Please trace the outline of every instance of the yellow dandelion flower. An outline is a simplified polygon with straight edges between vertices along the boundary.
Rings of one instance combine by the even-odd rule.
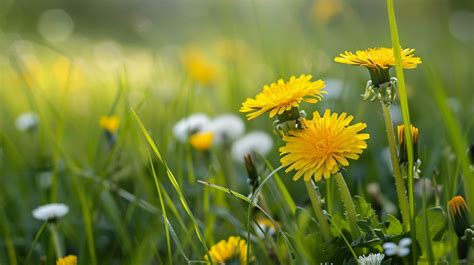
[[[406,163],[408,162],[408,158],[406,142],[405,138],[404,125],[402,124],[397,127],[399,146],[399,157],[400,163]],[[415,162],[418,158],[418,144],[419,132],[418,128],[417,128],[412,125],[411,126],[412,143],[413,145],[414,158]]]
[[[78,68],[71,60],[65,57],[59,57],[55,62],[53,68],[53,72],[58,83],[61,88],[69,88],[76,89],[82,86],[84,82],[83,74]]]
[[[368,126],[364,123],[357,123],[353,125],[349,125],[353,118],[353,116],[343,113],[339,115],[326,110],[322,118],[318,112],[313,112],[313,120],[303,120],[303,130],[290,131],[289,135],[283,137],[283,141],[287,144],[280,148],[281,158],[281,162],[283,166],[287,167],[286,172],[296,170],[293,180],[297,180],[304,175],[304,180],[309,181],[314,176],[315,181],[320,181],[322,178],[327,179],[333,174],[337,173],[341,166],[349,166],[348,159],[358,160],[359,156],[367,146],[365,140],[370,138],[369,134],[359,132]]]
[[[235,260],[236,261],[240,260],[240,264],[246,264],[248,247],[246,241],[237,236],[230,236],[226,242],[226,240],[222,240],[217,243],[211,247],[209,253],[213,262],[222,263],[228,263]],[[207,261],[209,261],[208,257],[206,254],[203,258]]]
[[[116,116],[102,116],[99,121],[99,124],[101,128],[110,133],[116,133],[116,132],[118,129],[120,123],[120,119]]]
[[[73,255],[69,255],[63,258],[60,258],[56,261],[56,265],[76,265],[77,263],[77,257]]]
[[[203,151],[208,150],[211,148],[214,138],[214,134],[211,132],[199,132],[192,135],[191,136],[189,140],[190,143],[193,148]]]
[[[197,82],[203,86],[207,86],[211,85],[216,82],[217,76],[217,68],[212,64],[210,62],[199,50],[195,49],[190,49],[185,53],[184,62],[184,66],[189,78]]]
[[[257,94],[256,98],[248,98],[242,105],[240,112],[250,112],[247,115],[248,120],[253,119],[267,112],[270,112],[269,116],[272,118],[276,115],[280,115],[294,108],[297,108],[302,101],[310,103],[316,103],[322,99],[322,95],[328,93],[321,90],[326,86],[322,80],[312,81],[311,82],[312,76],[303,74],[298,77],[292,76],[287,83],[281,79],[274,83],[263,86],[263,91]]]
[[[358,50],[355,54],[351,52],[346,51],[335,58],[335,61],[339,63],[354,65],[359,66],[364,66],[370,68],[377,68],[386,69],[395,66],[395,60],[394,53],[392,48],[386,48],[382,47],[380,48],[370,48],[366,50]],[[414,49],[405,48],[401,52],[401,56],[403,68],[407,69],[411,69],[416,68],[417,64],[421,64],[421,59],[414,56]]]
[[[394,53],[392,48],[383,48],[370,48],[366,50],[359,50],[354,53],[346,51],[335,58],[335,62],[358,66],[364,66],[369,70],[374,87],[386,82],[390,81],[389,68],[395,65],[395,60]],[[403,68],[408,69],[414,69],[419,64],[421,64],[421,59],[414,56],[414,49],[405,48],[401,50],[401,59]]]

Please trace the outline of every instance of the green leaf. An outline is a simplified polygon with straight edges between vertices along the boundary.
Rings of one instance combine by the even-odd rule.
[[[425,213],[420,214],[416,218],[416,236],[420,244],[422,251],[424,257],[431,246],[433,249],[433,251],[436,261],[446,253],[446,249],[444,247],[444,242],[440,241],[447,227],[447,218],[443,210],[439,207],[429,208]],[[429,225],[425,225],[425,218],[429,221]]]
[[[369,203],[363,198],[359,196],[355,196],[354,198],[354,202],[356,210],[359,215],[359,218],[370,218],[375,215],[375,212],[371,206],[371,204]]]
[[[385,230],[385,234],[390,235],[398,235],[402,233],[403,231],[403,227],[399,220],[395,217],[394,216],[389,214],[387,217],[388,226]]]

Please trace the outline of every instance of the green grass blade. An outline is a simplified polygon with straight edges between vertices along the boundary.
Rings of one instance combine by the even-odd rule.
[[[281,179],[280,175],[277,173],[275,173],[273,178],[282,195],[284,200],[283,200],[287,205],[290,210],[290,212],[294,215],[296,211],[296,205],[288,190],[285,185]],[[268,168],[273,171],[275,169],[274,168],[268,160],[264,160]]]
[[[431,84],[429,87],[432,89],[433,95],[446,128],[452,145],[457,157],[460,161],[464,184],[464,188],[468,205],[470,206],[470,211],[474,213],[474,177],[470,167],[470,162],[466,152],[468,145],[465,137],[462,132],[461,127],[457,121],[454,114],[450,108],[447,101],[447,97],[443,83],[440,79],[439,76],[431,66],[430,69],[427,73],[427,77]]]
[[[32,245],[24,262],[22,263],[24,264],[28,264],[29,259],[33,252],[37,242],[42,234],[43,231],[47,224],[46,220],[45,222],[43,222],[43,223],[35,236],[34,241],[33,239]],[[12,264],[16,264],[16,262],[12,262]]]
[[[390,29],[393,49],[395,59],[396,73],[398,81],[398,92],[402,113],[407,150],[408,158],[408,193],[410,213],[410,224],[411,238],[413,243],[412,246],[412,251],[413,263],[416,264],[417,254],[415,219],[414,183],[413,169],[414,161],[414,157],[411,132],[411,124],[409,110],[408,99],[402,64],[401,57],[401,50],[394,8],[393,0],[387,0],[387,5]]]
[[[165,226],[165,231],[167,246],[168,256],[169,260],[169,264],[172,264],[172,257],[171,250],[170,235],[169,228],[167,220],[167,214],[162,195],[161,190],[155,170],[152,160],[152,159],[150,154],[148,154],[150,164],[154,180],[159,197],[161,209],[162,211],[164,224]]]
[[[190,218],[193,224],[195,232],[198,238],[205,250],[205,251],[211,261],[211,256],[210,256],[208,248],[203,237],[201,233],[194,215],[190,209],[189,206],[175,177],[167,165],[155,143],[145,128],[141,120],[132,108],[131,111],[148,143],[152,149],[154,153],[163,164],[165,167],[167,175],[170,181],[177,193],[179,197],[181,203],[186,212]]]

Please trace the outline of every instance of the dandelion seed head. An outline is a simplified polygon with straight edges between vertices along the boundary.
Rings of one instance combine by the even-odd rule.
[[[232,144],[231,151],[232,156],[234,160],[243,163],[244,161],[244,156],[249,154],[256,153],[260,155],[265,156],[272,150],[273,146],[273,141],[271,137],[266,133],[262,131],[255,131],[245,135],[237,140]]]
[[[67,205],[59,203],[53,203],[49,204],[43,205],[35,209],[32,213],[34,218],[35,218],[42,221],[47,221],[61,218],[65,216],[69,211],[69,207]]]

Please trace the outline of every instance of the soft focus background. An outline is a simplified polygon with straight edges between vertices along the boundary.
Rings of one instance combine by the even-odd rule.
[[[385,2],[376,0],[256,1],[50,1],[0,0],[0,264],[23,264],[42,222],[34,219],[31,213],[37,206],[54,201],[67,204],[71,211],[60,223],[61,236],[67,252],[78,256],[82,264],[146,264],[167,264],[167,247],[160,205],[148,159],[149,148],[129,110],[134,108],[165,157],[210,244],[234,234],[245,235],[246,210],[232,197],[197,183],[197,179],[215,182],[245,194],[249,193],[244,164],[231,159],[225,146],[217,146],[204,154],[176,140],[171,131],[175,123],[190,114],[200,111],[212,117],[230,112],[245,118],[238,110],[242,101],[255,95],[264,85],[292,75],[309,74],[326,82],[328,94],[320,104],[303,106],[308,111],[329,109],[353,114],[356,121],[366,122],[371,136],[368,149],[345,173],[353,193],[367,194],[367,183],[376,182],[388,200],[396,201],[381,111],[379,104],[359,100],[369,76],[367,70],[333,63],[334,57],[346,50],[352,51],[379,46],[391,47],[391,43]],[[459,191],[458,166],[434,97],[433,86],[444,86],[447,103],[459,122],[468,142],[473,140],[474,107],[472,63],[474,59],[474,1],[404,0],[395,2],[401,45],[414,49],[423,62],[417,69],[405,71],[412,121],[420,130],[419,154],[422,161],[422,176],[444,187],[440,198],[430,197],[428,203],[445,205],[447,200]],[[204,253],[162,165],[156,161],[157,176],[168,195],[169,218],[188,258],[201,261]],[[272,132],[272,122],[265,117],[246,123],[246,131],[263,130],[272,135],[275,148],[267,157],[274,167],[279,166],[277,147],[282,143]],[[41,259],[53,265],[53,252],[47,233],[43,233],[33,250],[30,261],[34,265]],[[98,123],[102,115],[115,115],[121,118],[115,144],[111,147]],[[304,207],[308,203],[303,184],[282,173],[282,179],[297,205]],[[35,112],[38,117],[38,127],[34,131],[22,132],[15,126],[16,118],[24,112]],[[278,218],[283,220],[278,193],[268,192],[268,204]],[[185,259],[173,244],[173,259],[180,265]],[[402,123],[399,106],[393,106],[394,123]],[[262,265],[270,258],[256,254]],[[258,168],[265,168],[261,160]]]

